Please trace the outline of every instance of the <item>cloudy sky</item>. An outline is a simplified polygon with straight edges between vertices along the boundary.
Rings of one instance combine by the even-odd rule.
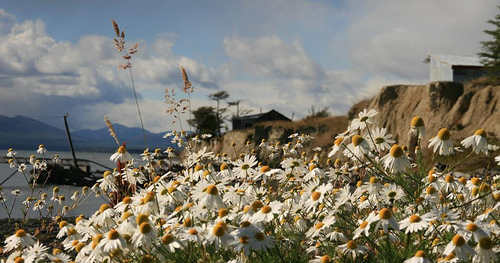
[[[184,98],[180,66],[184,67],[195,88],[191,100],[193,109],[203,106],[216,106],[206,96],[222,90],[229,92],[231,101],[240,100],[240,108],[257,113],[275,109],[294,120],[304,117],[313,105],[317,108],[329,107],[331,114],[345,114],[353,103],[376,94],[382,86],[393,84],[424,84],[428,82],[428,65],[422,63],[428,52],[455,55],[473,55],[480,51],[480,41],[491,39],[483,31],[492,27],[486,21],[500,13],[495,0],[388,1],[350,0],[341,1],[293,0],[148,1],[131,1],[6,0],[0,3],[0,115],[12,116],[23,115],[53,124],[59,123],[62,115],[68,112],[74,129],[90,128],[96,129],[104,126],[103,116],[107,115],[112,122],[130,126],[140,127],[129,72],[116,69],[123,61],[113,42],[114,34],[110,19],[115,19],[125,32],[127,47],[139,42],[139,52],[132,57],[132,70],[146,129],[155,132],[179,129],[178,124],[171,125],[173,117],[165,112],[167,106],[164,101],[165,89],[176,89],[176,99]]]

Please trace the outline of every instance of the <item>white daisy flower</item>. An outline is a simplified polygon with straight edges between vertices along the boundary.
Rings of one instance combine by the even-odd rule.
[[[4,242],[5,244],[5,248],[4,252],[8,252],[14,249],[19,248],[23,249],[35,243],[35,242],[34,238],[23,229],[18,229],[15,234],[6,238]]]
[[[379,197],[381,200],[388,204],[393,203],[396,201],[402,200],[405,196],[404,190],[399,186],[395,184],[387,184],[389,185],[383,187]]]
[[[14,148],[9,148],[8,150],[8,154],[7,152],[6,157],[14,157],[17,153],[12,149]]]
[[[421,216],[417,214],[414,214],[409,217],[399,222],[400,228],[400,230],[406,229],[405,234],[412,233],[414,233],[428,228],[430,223],[432,220],[427,213]]]
[[[122,163],[129,162],[127,161],[132,161],[133,157],[127,152],[126,147],[122,145],[118,149],[112,156],[111,154],[110,160],[114,162],[120,161]]]
[[[134,233],[132,236],[131,241],[134,247],[138,248],[139,247],[143,247],[145,246],[151,248],[153,243],[155,243],[158,238],[157,237],[157,231],[155,227],[153,226],[148,222],[142,222],[139,227]]]
[[[46,153],[47,151],[47,150],[43,144],[40,144],[36,152],[39,154],[43,154],[42,155]]]
[[[405,154],[403,150],[399,145],[395,144],[391,147],[390,153],[380,159],[383,163],[385,169],[390,169],[392,173],[393,172],[399,172],[404,171],[408,168],[412,166],[408,158]]]
[[[478,254],[466,243],[466,241],[461,235],[457,234],[452,239],[447,245],[443,253],[444,255],[448,255],[454,252],[458,259],[466,261],[468,258],[466,252],[468,252],[473,255],[474,255]]]
[[[256,156],[252,155],[246,155],[242,158],[244,159],[239,159],[234,163],[235,167],[233,169],[233,173],[234,173],[236,177],[243,179],[252,178],[257,174],[257,171],[253,168],[258,164]]]
[[[433,151],[434,153],[438,152],[439,155],[446,155],[453,154],[454,152],[453,142],[452,141],[450,132],[445,128],[441,128],[443,129],[439,130],[438,135],[433,138],[429,141],[428,147],[430,148],[433,147]]]
[[[427,258],[427,257],[424,251],[420,250],[416,252],[414,257],[408,259],[403,262],[405,263],[431,263]]]
[[[176,251],[175,250],[180,248],[183,246],[181,242],[173,235],[170,233],[165,233],[161,238],[161,243],[168,251],[172,253]]]
[[[468,137],[461,141],[461,143],[464,148],[468,148],[472,146],[473,150],[476,154],[479,154],[479,152],[483,152],[488,155],[488,150],[487,135],[486,131],[483,129],[478,129],[472,136]]]
[[[399,225],[393,214],[391,210],[387,208],[382,208],[379,212],[377,217],[374,217],[372,222],[377,222],[377,223],[374,230],[378,230],[381,225],[385,233],[388,233],[388,229],[389,225],[395,230],[399,230]]]
[[[411,126],[409,134],[418,136],[418,138],[421,138],[425,136],[426,134],[425,127],[423,119],[419,116],[416,116],[412,118],[411,122]]]
[[[482,237],[479,241],[475,251],[476,251],[477,254],[473,257],[473,262],[476,263],[480,263],[497,262],[498,258],[494,250],[493,251],[494,244],[491,238],[489,237]]]
[[[347,254],[351,254],[352,258],[355,259],[359,256],[365,254],[368,250],[368,248],[366,246],[358,245],[355,241],[351,240],[344,244],[339,246],[336,248],[342,252],[342,253]]]
[[[330,158],[338,152],[341,148],[347,138],[342,136],[343,137],[339,137],[335,140],[331,150],[328,155],[328,158]]]
[[[251,219],[252,222],[269,222],[273,220],[275,215],[279,215],[281,212],[280,210],[283,204],[283,203],[280,202],[275,200],[276,201],[273,201],[267,205],[262,206],[256,213],[254,213]]]
[[[379,113],[375,109],[371,109],[368,111],[365,109],[359,113],[358,114],[358,118],[353,119],[350,126],[350,130],[355,130],[359,128],[359,129],[363,130],[367,125],[367,123],[373,123],[372,118],[378,114]]]
[[[373,148],[374,148],[379,152],[390,149],[392,147],[389,145],[395,143],[395,140],[392,140],[392,134],[386,134],[387,131],[386,128],[376,128],[371,132],[372,134],[373,141],[371,140],[369,141]]]
[[[108,233],[104,235],[103,239],[99,242],[99,245],[103,252],[108,253],[113,251],[117,249],[122,250],[126,248],[127,247],[127,243],[126,242],[117,230],[113,229],[108,232]]]
[[[359,135],[355,135],[351,138],[351,142],[343,152],[345,156],[346,156],[355,161],[358,161],[364,157],[364,155],[369,153],[371,149],[370,145],[366,139]]]
[[[212,226],[208,227],[207,232],[207,236],[206,240],[207,244],[214,244],[217,252],[220,248],[227,248],[230,242],[233,241],[233,237],[229,234],[228,230],[228,226],[225,222],[220,221],[219,222]]]
[[[127,168],[125,172],[124,172],[122,176],[125,181],[129,182],[129,184],[134,185],[140,184],[144,183],[147,179],[145,175],[137,168]]]

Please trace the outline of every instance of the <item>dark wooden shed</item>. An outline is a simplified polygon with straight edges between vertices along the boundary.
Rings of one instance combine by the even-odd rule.
[[[250,128],[255,124],[260,122],[269,121],[290,121],[292,120],[278,112],[273,109],[271,111],[264,113],[250,115],[239,117],[234,118],[232,122],[233,130],[236,130]]]

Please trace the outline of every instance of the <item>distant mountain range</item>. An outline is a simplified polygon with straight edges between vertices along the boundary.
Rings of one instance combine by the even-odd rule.
[[[40,144],[44,144],[47,149],[61,151],[70,150],[66,131],[27,117],[22,116],[8,117],[0,115],[0,150],[4,149],[13,148],[17,150],[36,150]],[[98,130],[93,130],[87,129],[76,131],[72,131],[71,135],[75,151],[114,151],[118,148],[115,141],[110,135],[109,129],[106,126]],[[145,149],[142,128],[131,128],[118,124],[113,124],[114,128],[120,143],[126,142],[128,151],[142,151]],[[166,149],[167,147],[172,146],[171,142],[162,136],[167,132],[159,133],[153,133],[146,130],[146,136],[149,149],[153,150],[156,148]]]

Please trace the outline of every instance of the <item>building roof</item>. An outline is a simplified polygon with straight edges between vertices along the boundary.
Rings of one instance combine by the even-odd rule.
[[[448,64],[452,66],[468,66],[481,67],[484,65],[480,62],[480,58],[478,56],[470,55],[448,55],[438,54],[428,53],[428,58],[432,57],[440,62]]]
[[[287,119],[289,118],[285,116],[273,109],[269,111],[264,113],[255,114],[243,116],[237,117],[233,119],[238,120],[254,120],[258,119],[263,116],[269,114],[275,113],[280,115]]]

